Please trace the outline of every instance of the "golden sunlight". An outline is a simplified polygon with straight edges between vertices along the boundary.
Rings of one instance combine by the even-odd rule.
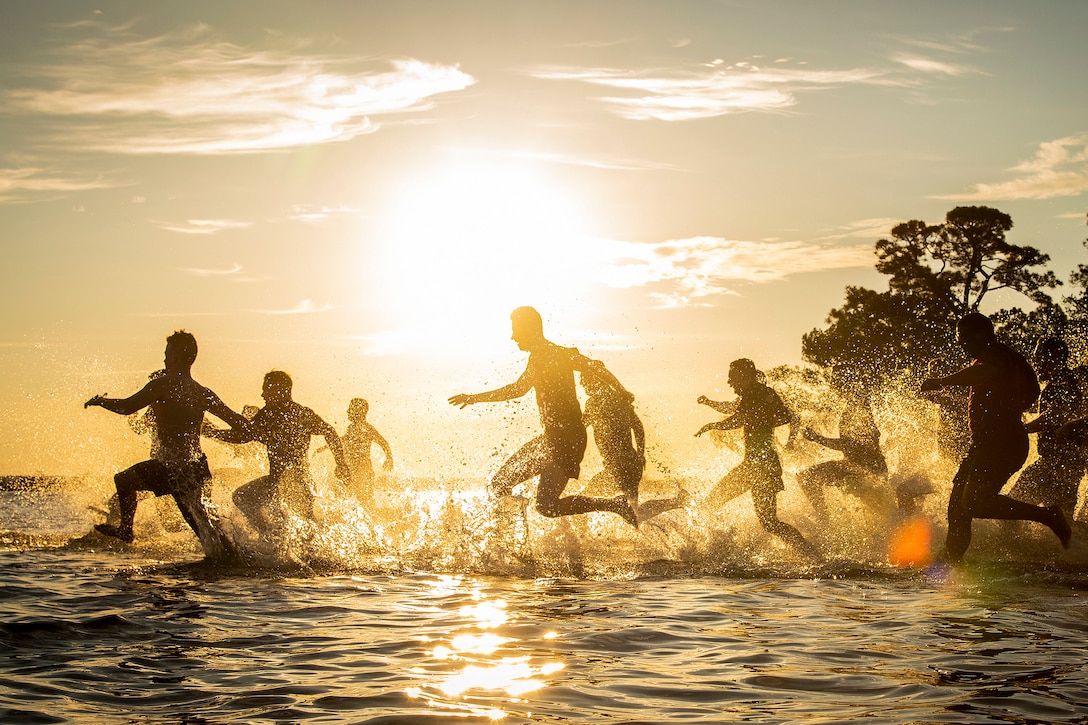
[[[387,321],[406,336],[402,343],[423,342],[440,354],[463,349],[467,344],[489,346],[506,342],[505,337],[495,340],[496,320],[504,319],[516,305],[539,304],[551,311],[569,316],[588,291],[587,276],[579,274],[579,252],[587,243],[588,231],[583,212],[559,183],[522,163],[457,163],[404,182],[388,206],[388,215],[379,226],[381,239],[376,268],[382,270],[378,285]]]

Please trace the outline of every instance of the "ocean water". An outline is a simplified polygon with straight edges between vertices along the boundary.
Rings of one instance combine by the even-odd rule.
[[[349,502],[325,500],[319,526],[296,525],[288,539],[270,547],[250,541],[252,560],[229,568],[208,564],[166,500],[142,502],[135,545],[126,545],[88,532],[105,500],[106,482],[0,493],[0,723],[655,723],[680,722],[725,723],[1088,723],[1088,555],[1079,541],[1066,553],[1039,531],[980,522],[968,562],[962,569],[892,562],[888,547],[902,521],[854,515],[817,532],[783,493],[783,518],[796,524],[830,556],[826,563],[807,562],[752,525],[751,505],[744,496],[727,507],[728,521],[708,518],[695,508],[667,513],[633,531],[605,513],[557,521],[516,511],[497,529],[473,482],[401,482],[377,512],[363,512]]]

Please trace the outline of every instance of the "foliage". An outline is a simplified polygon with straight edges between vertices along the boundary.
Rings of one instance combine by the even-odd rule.
[[[1062,284],[1053,273],[1044,268],[1050,257],[1033,247],[1013,245],[1005,239],[1013,224],[1010,216],[990,207],[957,207],[948,212],[943,224],[929,225],[916,219],[894,226],[890,237],[876,242],[877,270],[888,277],[888,291],[880,292],[859,287],[847,287],[844,307],[830,311],[825,329],[816,329],[802,337],[803,359],[823,367],[840,362],[876,380],[925,376],[929,361],[936,358],[961,356],[954,339],[955,322],[966,313],[978,310],[985,297],[1001,289],[1017,292],[1037,304],[1030,314],[1019,310],[1001,310],[994,318],[1016,335],[1012,341],[1028,353],[1042,329],[1064,324],[1064,314],[1045,290]],[[1082,279],[1088,284],[1088,267],[1081,267]]]

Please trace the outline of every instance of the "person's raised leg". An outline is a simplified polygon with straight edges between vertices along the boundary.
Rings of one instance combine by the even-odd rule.
[[[563,491],[570,480],[558,467],[548,462],[540,474],[540,481],[537,491],[537,509],[543,516],[556,517],[586,513],[594,511],[602,511],[616,513],[633,526],[638,526],[637,516],[625,493],[613,498],[596,498],[584,496],[562,496]]]
[[[547,451],[544,436],[538,436],[522,446],[518,451],[511,455],[489,482],[489,494],[495,499],[511,495],[513,488],[519,484],[541,474],[547,459]]]
[[[104,534],[118,538],[130,544],[134,539],[134,522],[138,501],[137,492],[146,488],[142,479],[155,471],[150,470],[155,461],[145,461],[115,474],[114,479],[119,510],[119,524],[115,526],[108,524],[97,524],[95,529]]]
[[[815,512],[822,518],[827,518],[828,512],[823,489],[824,485],[824,478],[821,474],[820,463],[801,471],[798,475],[798,480],[804,494]]]
[[[762,527],[770,533],[778,537],[794,548],[810,558],[822,561],[823,557],[815,547],[806,540],[799,530],[779,519],[777,513],[777,491],[759,493],[753,489],[752,499],[756,515]]]
[[[713,508],[722,508],[733,499],[749,490],[752,484],[751,468],[742,463],[730,471],[718,482],[704,499],[704,503]]]
[[[235,506],[242,512],[249,524],[262,533],[272,527],[272,522],[267,514],[262,513],[262,509],[264,509],[272,504],[273,483],[270,476],[263,476],[240,486],[232,493],[232,499]]]

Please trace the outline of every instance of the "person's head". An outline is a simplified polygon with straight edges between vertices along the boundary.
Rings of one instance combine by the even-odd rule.
[[[729,366],[728,379],[728,383],[738,394],[742,394],[760,381],[760,374],[751,359],[746,358],[742,358],[733,361]]]
[[[292,394],[293,382],[290,376],[284,371],[274,370],[267,373],[264,377],[262,389],[262,396],[268,405],[282,404],[291,400]]]
[[[989,346],[996,342],[996,337],[993,324],[989,317],[977,312],[971,312],[960,318],[956,325],[957,340],[966,352],[973,357]]]
[[[531,307],[524,306],[516,309],[511,313],[512,333],[511,339],[516,342],[520,350],[529,351],[543,339],[542,319],[538,311]]]
[[[1067,367],[1069,352],[1067,345],[1061,338],[1045,338],[1038,343],[1033,354],[1033,362],[1040,379],[1049,380],[1053,374]]]
[[[367,400],[360,398],[353,398],[350,402],[347,410],[350,421],[354,422],[365,420],[368,414],[369,404]]]
[[[167,370],[189,369],[193,364],[197,356],[197,342],[192,334],[184,330],[178,330],[167,338],[164,356],[164,365]]]

